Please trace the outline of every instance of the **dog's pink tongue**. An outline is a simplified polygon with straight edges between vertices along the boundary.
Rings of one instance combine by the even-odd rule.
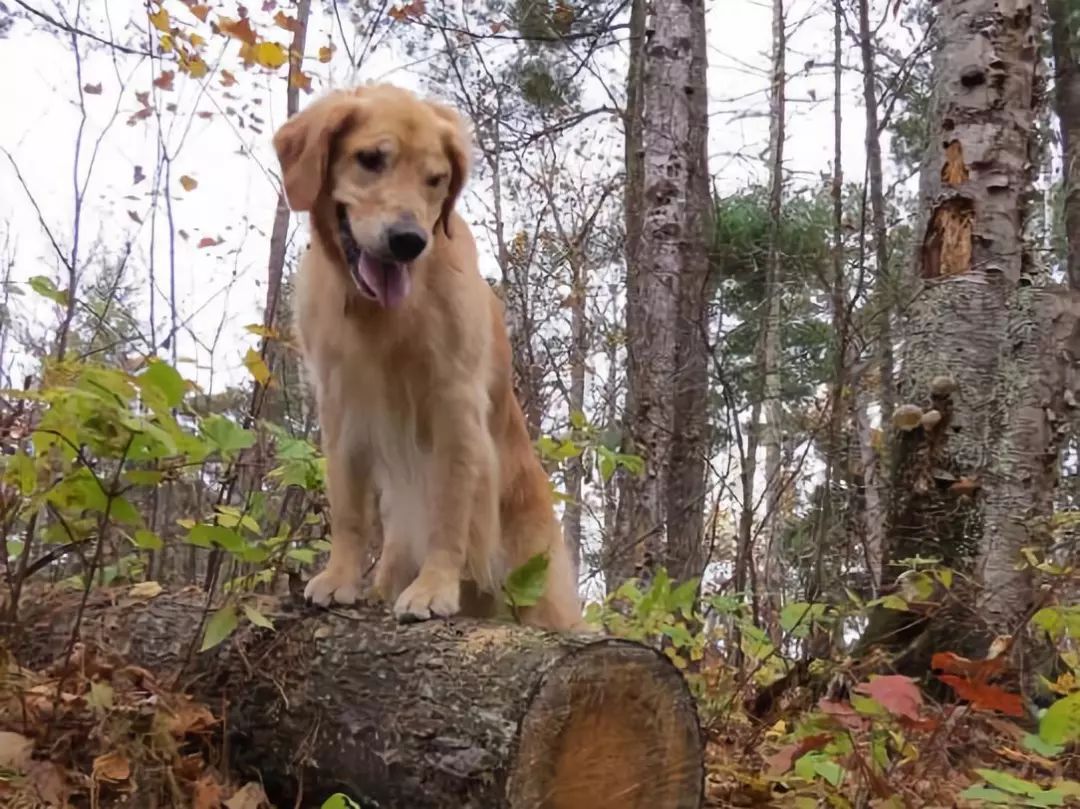
[[[379,303],[385,308],[397,307],[408,293],[410,284],[409,273],[403,265],[395,262],[385,262],[371,256],[364,252],[359,261],[358,270],[361,277],[375,295]]]

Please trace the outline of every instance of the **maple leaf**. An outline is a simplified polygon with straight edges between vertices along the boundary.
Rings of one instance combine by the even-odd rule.
[[[296,71],[291,75],[290,80],[291,86],[301,89],[308,93],[312,92],[312,76],[301,71]]]
[[[329,63],[336,48],[332,43],[330,45],[319,48],[318,55],[318,60],[322,63]]]
[[[264,41],[252,46],[242,46],[240,54],[246,65],[254,63],[269,69],[277,69],[287,62],[288,56],[284,47],[275,42]]]
[[[144,107],[128,118],[127,125],[132,126],[138,121],[148,118],[153,114],[153,107]]]
[[[922,694],[912,679],[903,675],[884,675],[875,677],[869,681],[857,685],[854,690],[872,698],[893,715],[913,720],[920,720],[919,711],[922,705]]]
[[[206,22],[211,6],[203,4],[193,4],[188,7],[192,14],[198,19],[203,22]]]
[[[180,52],[180,67],[182,71],[188,73],[194,78],[198,79],[203,77],[208,73],[209,69],[204,60],[198,54],[194,53]]]
[[[244,359],[244,364],[255,379],[261,385],[266,386],[271,378],[271,373],[261,355],[253,349],[248,349]]]
[[[168,11],[163,8],[159,8],[157,12],[148,14],[148,18],[150,22],[155,28],[163,33],[169,33],[170,29],[170,19]]]
[[[173,83],[175,74],[174,71],[168,70],[163,70],[159,76],[153,80],[152,84],[162,90],[169,91],[173,90]]]
[[[400,22],[410,18],[416,19],[422,16],[426,11],[426,0],[414,0],[402,6],[395,6],[388,12],[388,16],[396,21]]]
[[[93,95],[100,95],[102,92],[102,85],[100,82],[96,84],[85,84],[83,87],[83,91],[88,94]]]
[[[277,26],[283,29],[294,33],[300,30],[300,25],[298,20],[294,17],[292,17],[279,10],[274,16],[274,21]]]
[[[180,184],[185,190],[190,192],[198,186],[198,181],[187,175],[182,175],[179,179]]]
[[[218,22],[218,27],[221,31],[229,36],[237,39],[250,46],[255,46],[257,39],[256,33],[251,27],[250,21],[247,17],[243,17],[239,20],[235,20],[225,17],[219,17]]]

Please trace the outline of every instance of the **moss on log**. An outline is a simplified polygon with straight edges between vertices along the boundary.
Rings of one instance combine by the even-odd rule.
[[[221,645],[200,654],[193,645],[205,612],[199,592],[184,591],[142,600],[93,595],[82,619],[81,641],[114,651],[163,679],[174,675],[183,688],[212,705],[227,704],[225,737],[231,766],[243,777],[260,778],[278,806],[318,807],[331,793],[344,792],[366,808],[429,809],[698,809],[703,794],[703,750],[694,702],[681,676],[665,657],[642,645],[594,635],[560,635],[514,625],[458,619],[399,626],[380,604],[326,612],[291,600],[261,600],[257,608],[275,622],[273,632],[245,622]],[[19,657],[31,666],[55,659],[70,635],[75,605],[50,602],[24,607]]]

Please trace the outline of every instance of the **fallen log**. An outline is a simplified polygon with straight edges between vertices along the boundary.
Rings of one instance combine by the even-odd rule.
[[[363,807],[395,809],[699,809],[703,792],[703,749],[695,706],[683,678],[664,656],[643,645],[594,635],[563,636],[510,624],[457,619],[400,626],[379,604],[325,611],[291,600],[259,600],[258,610],[273,620],[273,631],[245,622],[220,645],[199,654],[197,641],[206,613],[201,594],[188,590],[139,599],[95,592],[84,610],[79,635],[85,645],[114,652],[166,682],[174,676],[181,688],[212,705],[226,705],[224,741],[231,767],[243,778],[259,778],[278,807],[318,807],[332,793],[343,792]],[[17,654],[27,666],[55,661],[70,636],[75,609],[52,599],[24,608]]]

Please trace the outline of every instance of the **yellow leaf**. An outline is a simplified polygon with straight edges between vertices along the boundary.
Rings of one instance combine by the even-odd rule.
[[[208,72],[208,68],[206,64],[198,54],[194,53],[180,52],[180,69],[197,79],[204,77]]]
[[[188,39],[192,46],[198,48],[205,44],[206,40],[199,34],[193,33],[189,35]]]
[[[159,595],[163,590],[162,586],[156,581],[144,581],[136,584],[131,587],[128,593],[129,597],[149,599]]]
[[[332,43],[328,46],[320,47],[318,53],[318,58],[321,63],[329,63],[336,48]]]
[[[271,69],[277,69],[286,63],[288,58],[286,50],[279,44],[274,42],[265,41],[257,44],[251,49],[252,60],[261,66]]]
[[[195,179],[187,175],[182,175],[179,180],[180,183],[185,190],[190,192],[197,187],[198,183]]]
[[[174,44],[171,35],[167,34],[163,34],[158,41],[162,52],[169,53],[174,50]]]
[[[244,364],[258,383],[265,386],[270,379],[271,375],[269,370],[259,353],[253,349],[248,349],[244,359]]]
[[[253,334],[273,340],[279,340],[280,336],[278,332],[261,324],[257,324],[253,323],[245,326],[245,330]]]
[[[163,8],[159,8],[158,12],[150,13],[148,16],[150,23],[158,30],[164,33],[170,32],[170,18],[167,10]]]

